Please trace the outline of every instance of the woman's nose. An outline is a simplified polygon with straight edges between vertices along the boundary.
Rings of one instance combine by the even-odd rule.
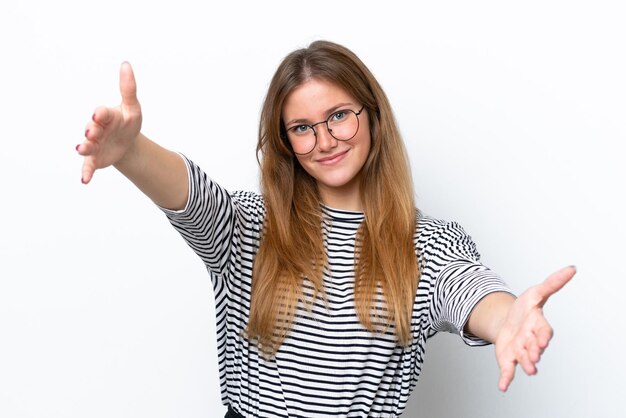
[[[330,130],[326,124],[322,124],[316,128],[317,146],[322,151],[327,151],[337,146],[338,140],[331,135]]]

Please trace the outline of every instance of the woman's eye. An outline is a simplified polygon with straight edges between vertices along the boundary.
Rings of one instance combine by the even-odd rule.
[[[333,121],[340,121],[346,117],[346,111],[338,111],[334,113],[331,116],[330,120]]]
[[[306,133],[310,128],[310,126],[306,125],[299,125],[292,128],[295,133],[299,134]]]

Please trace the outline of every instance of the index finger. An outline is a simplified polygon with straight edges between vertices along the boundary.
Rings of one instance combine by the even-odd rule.
[[[100,106],[95,109],[92,117],[92,121],[105,128],[113,119],[113,112],[108,108],[104,106]]]

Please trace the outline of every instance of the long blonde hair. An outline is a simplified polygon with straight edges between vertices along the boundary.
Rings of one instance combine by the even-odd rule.
[[[281,115],[284,102],[289,93],[307,80],[314,79],[329,81],[342,88],[366,107],[372,139],[370,152],[360,174],[360,188],[364,220],[358,231],[355,251],[355,305],[358,318],[365,328],[373,332],[382,332],[379,319],[383,319],[385,326],[393,326],[399,343],[406,346],[411,340],[411,322],[415,293],[419,277],[414,241],[416,214],[411,177],[407,156],[386,95],[370,71],[355,54],[343,46],[325,41],[316,41],[307,48],[294,51],[282,61],[272,79],[262,108],[257,149],[261,173],[261,187],[266,209],[266,219],[259,249],[254,261],[250,317],[245,336],[256,341],[263,353],[274,355],[291,329],[298,301],[310,308],[313,300],[304,297],[302,287],[305,276],[314,287],[313,299],[325,296],[323,285],[323,271],[326,261],[321,227],[322,221],[321,203],[315,179],[305,172],[295,157],[287,140]],[[384,309],[374,306],[379,285],[386,305]]]

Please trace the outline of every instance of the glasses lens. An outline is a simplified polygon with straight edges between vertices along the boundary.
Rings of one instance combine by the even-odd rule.
[[[328,125],[330,132],[336,139],[345,141],[353,138],[358,131],[359,123],[357,115],[352,110],[342,110],[331,115],[328,120]]]
[[[313,150],[315,146],[316,142],[316,138],[312,127],[303,125],[303,126],[296,127],[288,130],[287,134],[293,150],[297,154],[307,154]]]

